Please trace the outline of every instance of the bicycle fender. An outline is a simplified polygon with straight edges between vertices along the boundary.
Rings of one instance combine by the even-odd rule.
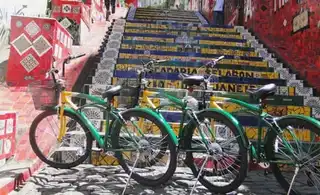
[[[279,121],[285,119],[301,119],[309,122],[314,125],[318,128],[320,129],[320,121],[312,117],[303,115],[293,114],[291,115],[287,115],[277,118],[276,121]]]
[[[227,118],[237,129],[241,137],[242,142],[243,142],[245,148],[248,149],[249,147],[249,142],[244,130],[242,126],[236,118],[228,112],[225,111],[221,109],[215,108],[209,108],[202,111],[204,111],[209,110],[220,114]]]
[[[144,112],[150,115],[151,115],[159,120],[159,122],[161,122],[164,126],[166,131],[170,137],[173,141],[176,146],[178,146],[178,140],[176,135],[175,135],[173,130],[169,124],[164,118],[161,114],[156,112],[151,109],[147,108],[132,108],[132,110],[137,110],[141,112]]]

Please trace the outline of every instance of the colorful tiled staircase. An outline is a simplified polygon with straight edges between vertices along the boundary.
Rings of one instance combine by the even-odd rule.
[[[184,87],[178,77],[179,71],[191,74],[204,74],[205,68],[197,73],[197,68],[205,61],[224,55],[225,59],[209,72],[221,75],[218,82],[213,85],[214,91],[227,91],[242,99],[247,100],[246,90],[251,87],[258,87],[270,83],[275,83],[278,87],[276,95],[267,99],[268,106],[264,109],[272,115],[279,116],[290,114],[301,114],[320,118],[320,97],[314,97],[312,88],[304,86],[303,81],[296,79],[296,75],[292,74],[267,52],[255,37],[242,27],[215,27],[209,26],[202,16],[196,12],[183,12],[179,11],[169,12],[161,12],[157,9],[131,8],[128,13],[127,20],[117,20],[110,36],[101,61],[97,66],[91,83],[85,86],[85,91],[89,93],[99,89],[103,90],[108,85],[112,85],[126,81],[133,84],[136,80],[135,68],[141,65],[141,59],[146,62],[150,59],[167,59],[168,61],[157,67],[156,72],[148,76],[152,87],[172,88],[181,94],[181,90],[176,90]],[[237,117],[245,128],[249,139],[256,139],[257,133],[257,123],[252,117],[244,115]],[[174,129],[178,128],[176,124],[180,121],[180,113],[170,108],[163,113]],[[100,126],[103,115],[99,114],[99,110],[88,108],[87,112],[96,125]],[[103,160],[108,164],[115,161],[110,157],[95,156],[92,163],[101,164]],[[233,104],[223,104],[224,109],[232,112],[240,108]],[[120,106],[125,102],[119,97],[115,104]],[[160,103],[164,99],[154,99],[154,101]]]

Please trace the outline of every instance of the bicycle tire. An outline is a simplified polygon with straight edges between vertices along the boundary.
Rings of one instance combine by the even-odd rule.
[[[204,117],[210,117],[222,122],[230,128],[236,137],[238,135],[237,142],[240,148],[239,150],[240,156],[239,154],[240,160],[240,165],[239,173],[234,181],[227,185],[222,187],[211,184],[202,174],[199,178],[199,182],[204,186],[211,192],[218,193],[227,193],[237,189],[241,185],[245,179],[247,174],[248,168],[248,152],[247,150],[248,146],[245,146],[243,142],[235,125],[231,121],[221,114],[215,111],[208,110],[204,110],[196,114],[200,122]],[[187,150],[191,148],[193,133],[196,128],[196,124],[192,122],[186,125],[184,141],[185,146],[184,146],[187,151],[185,161],[187,165],[192,171],[194,176],[197,177],[199,173],[199,171],[195,164],[193,160],[193,152]],[[235,166],[233,163],[231,166]]]
[[[140,184],[146,186],[152,187],[156,187],[166,183],[166,182],[170,180],[175,172],[176,168],[177,160],[177,155],[176,146],[173,141],[168,134],[162,122],[157,118],[151,115],[146,112],[139,110],[135,110],[134,108],[126,110],[122,113],[122,117],[126,120],[131,117],[138,116],[143,117],[151,121],[158,126],[162,134],[168,135],[166,139],[168,144],[167,148],[169,148],[170,154],[170,162],[169,166],[164,175],[159,178],[154,180],[143,177],[139,175],[134,172],[132,174],[132,178]],[[118,120],[114,124],[111,134],[112,146],[115,150],[120,148],[119,141],[120,136],[119,135],[122,126]],[[124,159],[121,151],[116,151],[115,156],[118,160],[119,164],[120,164],[128,175],[131,171]],[[160,159],[159,154],[153,159]]]
[[[50,160],[49,160],[43,155],[38,146],[35,135],[36,131],[37,128],[40,122],[47,117],[53,115],[57,115],[58,118],[57,111],[55,110],[46,110],[38,115],[33,121],[30,128],[29,135],[30,144],[34,152],[40,160],[52,167],[62,169],[69,169],[73,167],[77,166],[82,163],[88,158],[90,153],[91,153],[93,139],[89,130],[77,116],[65,110],[64,115],[69,117],[75,121],[75,122],[79,123],[85,132],[86,136],[86,150],[84,154],[80,158],[73,162],[69,163],[64,163],[54,162]]]
[[[294,125],[307,127],[307,129],[311,130],[311,131],[319,136],[320,136],[320,131],[315,125],[310,123],[309,121],[299,118],[283,118],[285,119],[281,119],[277,122],[280,128],[283,128],[289,126],[294,126]],[[274,159],[275,151],[274,145],[277,135],[278,134],[273,131],[269,131],[266,136],[266,143],[265,141],[266,149],[266,156],[268,160],[270,160]],[[272,160],[270,163],[270,167],[276,179],[280,185],[286,192],[289,190],[290,184],[285,178],[282,174],[280,169],[277,165],[276,163],[272,163]],[[301,194],[298,190],[292,189],[291,190],[290,195],[299,195]]]

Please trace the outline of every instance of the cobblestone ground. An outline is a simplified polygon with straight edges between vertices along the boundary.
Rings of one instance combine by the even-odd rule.
[[[92,165],[81,165],[70,170],[59,170],[49,167],[45,168],[29,180],[19,191],[13,192],[9,195],[91,195],[111,195],[121,194],[122,190],[125,186],[127,175],[120,167],[102,166],[96,167]],[[157,188],[144,187],[131,180],[131,186],[128,187],[126,194],[141,195],[155,194],[156,195],[179,195],[190,194],[190,192],[194,183],[194,177],[187,168],[177,168],[176,174],[168,184]],[[236,192],[232,192],[227,195],[255,195],[274,194],[272,195],[284,194],[283,190],[279,187],[272,174],[265,176],[263,171],[255,171],[250,173],[243,185]],[[199,183],[197,187],[198,192],[193,193],[195,194],[211,194],[202,186]]]

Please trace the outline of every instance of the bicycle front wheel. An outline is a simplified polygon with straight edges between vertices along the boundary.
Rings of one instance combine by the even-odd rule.
[[[74,167],[84,162],[88,157],[90,153],[92,146],[93,139],[89,131],[79,118],[75,115],[64,110],[64,116],[63,116],[66,120],[66,133],[61,142],[58,141],[58,137],[60,128],[60,121],[56,110],[47,110],[38,115],[34,120],[31,125],[29,133],[29,138],[31,146],[33,150],[37,157],[44,162],[50,166],[55,167],[53,168],[68,169]]]
[[[245,179],[248,167],[248,162],[247,147],[243,141],[239,131],[233,123],[227,118],[218,112],[210,110],[205,110],[198,113],[197,117],[200,123],[198,127],[193,121],[186,126],[184,142],[186,153],[186,163],[190,168],[196,178],[199,177],[199,182],[209,190],[216,193],[227,193],[237,189]]]
[[[173,176],[176,168],[177,157],[175,144],[169,135],[166,128],[162,122],[156,117],[143,110],[129,109],[120,114],[126,122],[126,125],[117,120],[113,126],[111,138],[113,148],[116,149],[115,155],[123,169],[130,175],[132,173],[131,177],[142,185],[155,187],[165,183]]]
[[[267,135],[266,146],[266,158],[270,161],[270,165],[275,177],[283,189],[288,192],[291,182],[292,182],[290,193],[291,195],[310,194],[320,194],[320,134],[320,129],[315,125],[307,120],[299,118],[293,117],[291,118],[287,118],[281,119],[277,122],[282,131],[281,136],[273,131],[269,131]],[[296,176],[294,178],[295,172],[297,172]]]

